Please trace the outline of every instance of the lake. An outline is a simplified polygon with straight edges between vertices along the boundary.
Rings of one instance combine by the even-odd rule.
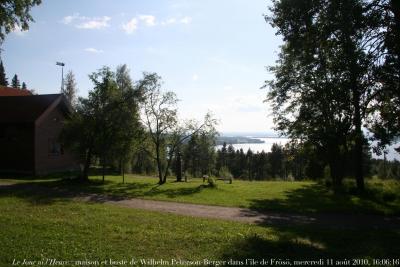
[[[276,144],[284,145],[291,140],[289,138],[271,137],[259,137],[245,136],[252,138],[264,141],[264,143],[256,143],[236,144],[232,144],[236,151],[237,150],[243,149],[245,153],[250,149],[255,153],[263,151],[266,152],[270,152],[272,147],[273,143],[278,143]],[[218,144],[217,149],[219,149],[223,146]]]
[[[277,143],[281,145],[285,145],[286,143],[290,141],[290,139],[288,138],[274,137],[262,137],[246,136],[264,141],[264,143],[258,143],[236,144],[232,144],[236,151],[237,150],[242,149],[245,153],[250,149],[255,153],[263,151],[266,152],[270,152],[273,143]],[[394,148],[399,146],[400,144],[400,143],[398,143],[389,147],[388,146],[387,153],[388,151],[387,156],[386,156],[388,160],[392,160],[396,159],[396,160],[400,161],[400,154],[394,150]],[[383,155],[379,156],[375,154],[373,154],[373,158],[378,158],[383,159]],[[222,146],[223,145],[219,145],[215,147],[219,150]]]

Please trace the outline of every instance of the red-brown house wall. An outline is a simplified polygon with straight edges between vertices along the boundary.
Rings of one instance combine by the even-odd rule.
[[[54,140],[59,143],[59,138],[63,125],[64,115],[57,107],[46,115],[42,120],[36,122],[35,133],[35,174],[39,175],[53,172],[72,171],[79,170],[79,162],[74,154],[67,150],[62,149],[64,153],[56,155],[49,153],[50,140]]]

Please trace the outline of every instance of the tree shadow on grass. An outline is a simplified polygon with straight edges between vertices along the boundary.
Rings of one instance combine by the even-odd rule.
[[[50,184],[54,186],[58,184],[58,181],[47,181],[45,182],[29,182],[5,185],[0,185],[0,197],[15,197],[26,200],[32,204],[39,205],[47,205],[57,201],[65,201],[73,195],[71,194],[61,193],[55,190],[49,188]],[[43,186],[44,183],[48,186]]]
[[[232,260],[237,261],[244,261],[244,265],[249,266],[251,261],[248,261],[246,265],[246,259],[253,259],[259,262],[256,266],[264,265],[265,266],[273,266],[269,259],[281,259],[296,258],[298,259],[305,258],[309,259],[313,257],[317,258],[323,256],[324,250],[310,245],[294,241],[291,240],[284,235],[278,235],[276,240],[271,240],[256,234],[242,238],[238,238],[224,247],[221,253],[224,260],[228,261]],[[263,259],[265,263],[262,263]]]
[[[64,179],[56,180],[45,181],[39,181],[0,185],[0,197],[8,197],[12,196],[27,200],[33,204],[50,204],[56,201],[68,201],[77,198],[85,198],[90,201],[97,202],[115,201],[132,198],[145,198],[159,195],[163,195],[171,199],[182,196],[195,194],[201,192],[206,186],[202,185],[192,188],[167,188],[151,183],[118,183],[110,181],[92,180],[85,182],[75,179]]]
[[[335,194],[321,184],[312,184],[294,190],[286,191],[284,197],[279,199],[252,199],[250,205],[250,209],[263,212],[268,211],[280,211],[293,212],[303,214],[327,212],[333,212],[353,214],[363,214],[367,213],[374,214],[382,214],[386,213],[393,214],[400,214],[400,207],[396,202],[396,198],[392,196],[387,197],[388,193],[380,191],[379,189],[368,189],[363,195],[358,195],[351,189],[347,191]]]
[[[236,260],[255,259],[259,261],[264,260],[269,261],[267,266],[272,266],[270,259],[306,260],[315,260],[331,258],[335,259],[373,258],[385,258],[398,256],[398,249],[397,244],[400,237],[400,232],[391,230],[377,231],[379,230],[371,231],[347,230],[337,231],[307,227],[269,227],[272,231],[271,236],[251,235],[242,238],[238,238],[221,249],[221,255],[224,260]]]

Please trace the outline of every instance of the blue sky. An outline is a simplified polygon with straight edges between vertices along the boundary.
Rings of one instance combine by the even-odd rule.
[[[45,2],[31,11],[35,21],[27,32],[16,31],[8,35],[3,46],[2,58],[10,81],[15,73],[32,88],[42,94],[59,92],[60,83],[60,68],[54,64],[58,60],[66,63],[66,70],[72,70],[75,74],[80,95],[85,97],[92,86],[87,75],[106,65],[114,68],[118,65],[126,63],[130,68],[133,79],[140,79],[143,71],[159,73],[164,81],[164,89],[174,91],[180,100],[179,107],[181,118],[201,118],[209,109],[220,122],[218,127],[219,131],[269,131],[273,126],[267,105],[263,102],[266,92],[260,88],[265,80],[272,78],[264,66],[274,65],[281,40],[264,20],[262,15],[268,11],[269,0],[149,0],[145,1],[133,0],[108,1],[104,0],[93,0],[77,1],[58,0]]]

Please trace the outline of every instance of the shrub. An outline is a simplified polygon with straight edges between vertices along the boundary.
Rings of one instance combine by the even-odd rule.
[[[208,184],[208,187],[215,188],[217,188],[217,184],[215,179],[213,177],[209,177],[207,180]]]
[[[221,168],[219,172],[219,177],[223,178],[224,179],[232,181],[233,180],[233,176],[230,171],[226,166],[225,166]]]

